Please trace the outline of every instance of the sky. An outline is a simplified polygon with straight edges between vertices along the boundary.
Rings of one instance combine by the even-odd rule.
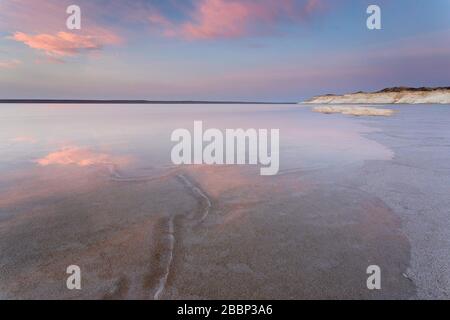
[[[450,0],[236,0],[0,0],[0,98],[26,98],[194,100],[296,101],[320,94],[378,90],[393,86],[450,86]],[[369,30],[366,25],[367,7],[376,3],[381,9],[382,30]],[[78,5],[81,9],[81,30],[69,30],[65,24],[69,15],[65,12],[69,5]]]

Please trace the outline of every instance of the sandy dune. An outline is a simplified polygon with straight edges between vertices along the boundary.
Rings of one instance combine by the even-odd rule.
[[[325,95],[317,96],[304,102],[307,104],[358,104],[362,103],[381,104],[450,104],[450,88],[425,88],[421,89],[401,88],[389,88],[378,92],[370,93],[363,92],[341,95]]]

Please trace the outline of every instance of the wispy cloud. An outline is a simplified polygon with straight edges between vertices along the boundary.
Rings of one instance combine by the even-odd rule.
[[[40,50],[51,56],[73,56],[92,49],[101,49],[105,45],[119,43],[119,36],[114,30],[118,28],[125,31],[130,20],[150,24],[153,30],[157,29],[163,36],[194,40],[225,39],[272,33],[280,25],[287,23],[297,23],[303,21],[313,14],[323,6],[322,0],[199,0],[191,2],[189,6],[183,1],[177,1],[173,0],[162,5],[143,0],[126,1],[112,0],[107,3],[114,15],[100,2],[80,0],[79,4],[83,10],[83,26],[81,31],[74,33],[65,31],[66,6],[72,3],[68,0],[36,0],[31,2],[26,0],[11,0],[0,3],[0,25],[2,29],[9,29],[13,35],[12,39],[22,42],[34,49]],[[116,22],[113,29],[111,23],[113,16]],[[167,9],[161,11],[161,6]]]
[[[22,62],[20,60],[16,59],[11,59],[13,60],[4,61],[0,61],[0,69],[2,68],[6,69],[10,69],[15,68],[22,64]]]
[[[200,39],[222,38],[237,37],[244,35],[248,30],[250,20],[255,20],[263,18],[268,13],[256,4],[251,2],[248,3],[222,0],[211,0],[207,1],[202,1],[198,7],[194,17],[194,22],[188,22],[181,27],[182,33],[189,38]]]
[[[193,40],[231,38],[237,38],[269,31],[273,30],[278,25],[289,21],[294,22],[302,21],[312,14],[322,6],[320,0],[307,0],[299,2],[294,0],[249,0],[245,1],[229,0],[200,0],[191,12],[187,14],[188,18],[185,22],[172,22],[161,14],[153,12],[149,17],[149,21],[154,24],[159,25],[164,31],[163,35],[170,36],[175,36]]]
[[[113,34],[109,34],[100,36],[84,35],[78,35],[73,33],[63,32],[59,32],[54,35],[48,34],[41,34],[33,35],[20,32],[16,32],[11,38],[16,41],[21,42],[34,49],[44,51],[47,55],[59,57],[69,56],[73,56],[84,51],[95,50],[99,50],[105,45],[118,43],[119,39]]]
[[[71,31],[67,30],[65,24],[67,16],[66,11],[67,6],[72,3],[67,0],[36,0],[32,1],[24,0],[10,0],[8,1],[0,2],[0,29],[10,34],[8,38],[25,44],[30,48],[43,52],[49,58],[61,60],[62,57],[74,56],[93,51],[98,51],[109,45],[116,45],[122,42],[121,37],[106,24],[102,20],[97,18],[102,11],[98,3],[83,2],[83,16],[82,30]]]
[[[21,143],[31,143],[33,144],[37,142],[37,139],[32,136],[18,136],[11,139],[12,142]]]

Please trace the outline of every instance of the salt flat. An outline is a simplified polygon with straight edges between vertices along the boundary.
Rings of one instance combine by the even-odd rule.
[[[391,117],[373,117],[315,113],[307,106],[146,106],[24,106],[1,109],[2,129],[0,137],[3,158],[0,164],[0,294],[2,298],[87,299],[213,299],[301,299],[448,298],[450,285],[448,250],[450,246],[449,193],[450,109],[446,106],[382,106],[395,111]],[[277,176],[261,177],[257,166],[172,166],[170,162],[170,131],[187,126],[201,118],[212,128],[280,128],[280,172]],[[65,288],[66,266],[79,264],[83,277],[81,291],[70,291]],[[368,291],[366,268],[374,263],[382,269],[382,291]]]

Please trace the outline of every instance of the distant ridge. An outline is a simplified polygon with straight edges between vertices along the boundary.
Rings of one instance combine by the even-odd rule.
[[[425,92],[429,92],[443,90],[450,90],[450,87],[392,87],[390,88],[386,88],[376,92],[377,93],[397,92],[418,92],[422,91]]]
[[[341,95],[329,94],[318,96],[303,102],[307,104],[386,104],[450,104],[450,87],[421,87],[417,88],[411,87],[392,87],[390,88],[386,88],[376,92],[365,92],[361,91],[354,93]]]
[[[295,102],[279,102],[237,101],[206,101],[184,100],[168,101],[160,100],[162,101],[152,100],[116,100],[78,99],[0,99],[0,103],[5,104],[7,103],[12,104],[80,104],[295,104]]]

